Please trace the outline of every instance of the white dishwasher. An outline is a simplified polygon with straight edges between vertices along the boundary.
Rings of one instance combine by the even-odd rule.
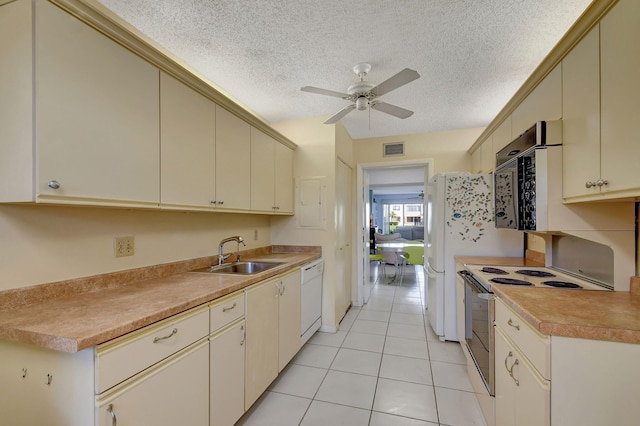
[[[324,267],[324,263],[323,259],[319,259],[302,266],[301,289],[301,338],[303,346],[309,339],[321,326],[322,296],[322,276]]]

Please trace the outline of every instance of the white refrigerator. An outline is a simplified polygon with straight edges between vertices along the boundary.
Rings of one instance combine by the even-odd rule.
[[[454,255],[522,257],[524,246],[524,233],[516,230],[494,228],[493,175],[474,175],[456,172],[433,175],[427,186],[427,239],[426,256],[427,278],[425,282],[425,292],[427,299],[427,315],[432,328],[441,340],[458,341],[456,321],[456,275]]]

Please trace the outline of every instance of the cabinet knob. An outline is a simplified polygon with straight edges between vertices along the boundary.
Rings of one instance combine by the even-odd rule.
[[[47,185],[50,188],[55,189],[59,189],[60,187],[60,185],[58,181],[52,180],[53,181],[49,181]]]
[[[595,183],[591,181],[587,181],[585,184],[586,189],[587,188],[591,188],[595,186],[596,185]]]
[[[222,201],[218,201],[217,204],[219,205],[223,205],[224,203],[224,201],[220,200]]]
[[[216,200],[211,200],[210,203],[211,204],[215,205],[217,202]]]
[[[607,180],[599,179],[596,183],[597,186],[600,187],[608,185],[609,182]]]

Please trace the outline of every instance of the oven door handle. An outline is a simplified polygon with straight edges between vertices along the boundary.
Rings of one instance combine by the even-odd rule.
[[[466,285],[475,293],[479,295],[488,294],[486,295],[493,294],[489,292],[479,284],[477,284],[471,277],[471,273],[464,271],[459,271],[458,273],[463,279]],[[488,295],[487,298],[488,301]]]

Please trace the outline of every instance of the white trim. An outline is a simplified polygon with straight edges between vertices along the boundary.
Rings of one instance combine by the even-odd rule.
[[[429,180],[434,174],[434,160],[431,158],[424,159],[418,159],[376,162],[370,163],[358,163],[356,166],[357,170],[356,189],[356,224],[353,228],[356,243],[355,248],[355,253],[357,272],[357,278],[352,284],[352,302],[354,306],[362,306],[364,303],[364,293],[363,284],[368,277],[368,271],[364,270],[360,255],[364,252],[369,230],[368,224],[363,217],[364,202],[360,196],[364,190],[364,184],[363,175],[365,171],[373,169],[399,167],[424,166],[426,169],[424,185],[426,187]],[[361,234],[364,231],[366,235]]]

